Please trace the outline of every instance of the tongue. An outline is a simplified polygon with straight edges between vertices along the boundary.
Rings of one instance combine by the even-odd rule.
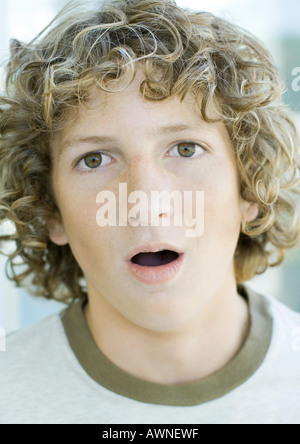
[[[141,266],[158,266],[167,264],[171,262],[176,259],[177,259],[178,255],[176,252],[167,250],[165,250],[160,252],[154,253],[141,253],[135,256],[131,259],[132,262]]]

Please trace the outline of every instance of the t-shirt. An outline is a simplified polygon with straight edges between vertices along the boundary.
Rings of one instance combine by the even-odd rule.
[[[7,339],[6,352],[0,352],[0,424],[187,424],[300,424],[300,314],[294,312],[269,296],[259,294],[244,285],[242,291],[249,305],[251,324],[247,339],[239,352],[225,367],[207,378],[185,384],[169,385],[154,383],[135,377],[119,368],[99,350],[93,339],[84,315],[82,301],[73,304],[59,314],[50,317],[33,326],[9,335]]]

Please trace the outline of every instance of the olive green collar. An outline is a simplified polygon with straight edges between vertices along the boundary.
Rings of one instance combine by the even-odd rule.
[[[62,321],[70,345],[79,363],[90,377],[102,386],[109,390],[122,396],[146,403],[175,406],[187,406],[198,405],[221,397],[238,387],[250,378],[261,365],[269,348],[272,335],[272,318],[269,312],[269,304],[266,298],[241,285],[238,292],[248,300],[251,320],[251,324],[248,336],[241,350],[223,369],[204,379],[194,382],[175,385],[167,385],[149,382],[135,377],[124,371],[111,362],[99,349],[93,339],[83,312],[84,302],[75,303],[61,313]]]

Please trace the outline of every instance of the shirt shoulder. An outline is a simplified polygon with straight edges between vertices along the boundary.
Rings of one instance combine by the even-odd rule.
[[[19,373],[30,367],[30,373],[34,372],[35,364],[40,363],[36,368],[40,368],[41,362],[47,361],[53,353],[58,352],[61,347],[63,332],[59,313],[49,317],[32,326],[25,328],[9,334],[6,339],[6,351],[0,353],[0,376],[2,381],[14,378]],[[51,346],[55,343],[55,347]]]
[[[19,330],[8,335],[6,341],[6,351],[0,353],[0,376],[1,386],[0,413],[1,411],[1,403],[6,399],[17,399],[19,395],[22,397],[38,390],[42,387],[47,392],[51,386],[59,384],[65,378],[58,378],[62,370],[63,366],[73,365],[72,354],[64,330],[61,320],[61,313],[49,317],[32,326]]]
[[[75,393],[73,380],[80,372],[69,346],[61,320],[61,315],[57,314],[51,316],[32,326],[18,331],[8,335],[6,342],[6,351],[0,353],[0,377],[1,385],[0,408],[0,424],[29,423],[44,423],[49,420],[60,424],[63,408],[59,406],[64,402],[64,396],[58,397],[64,393],[70,394],[69,399]]]
[[[283,326],[288,327],[286,328],[296,327],[296,328],[300,327],[300,313],[293,310],[288,307],[281,302],[270,295],[265,293],[264,298],[268,301],[272,316],[276,322],[281,322]]]
[[[272,335],[272,339],[267,357],[272,357],[277,363],[277,365],[287,363],[287,374],[296,370],[300,372],[300,313],[294,311],[269,294],[264,293],[264,294],[253,293],[252,290],[248,288],[249,293],[256,297],[262,298],[264,301],[273,322]]]
[[[283,303],[270,294],[257,292],[247,285],[245,286],[250,297],[255,298],[259,298],[264,300],[264,305],[268,306],[269,312],[275,320],[281,319],[283,322],[287,322],[289,324],[295,324],[296,326],[300,326],[300,313],[295,311],[291,309]],[[300,294],[299,297],[300,299]]]

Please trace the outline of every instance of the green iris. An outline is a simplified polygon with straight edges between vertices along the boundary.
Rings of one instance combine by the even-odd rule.
[[[86,166],[93,169],[94,168],[96,168],[100,166],[102,161],[102,157],[100,153],[93,153],[95,154],[90,154],[84,157],[84,161]]]
[[[196,150],[195,147],[196,146],[195,143],[182,143],[178,145],[178,152],[184,157],[190,157],[194,155]]]

